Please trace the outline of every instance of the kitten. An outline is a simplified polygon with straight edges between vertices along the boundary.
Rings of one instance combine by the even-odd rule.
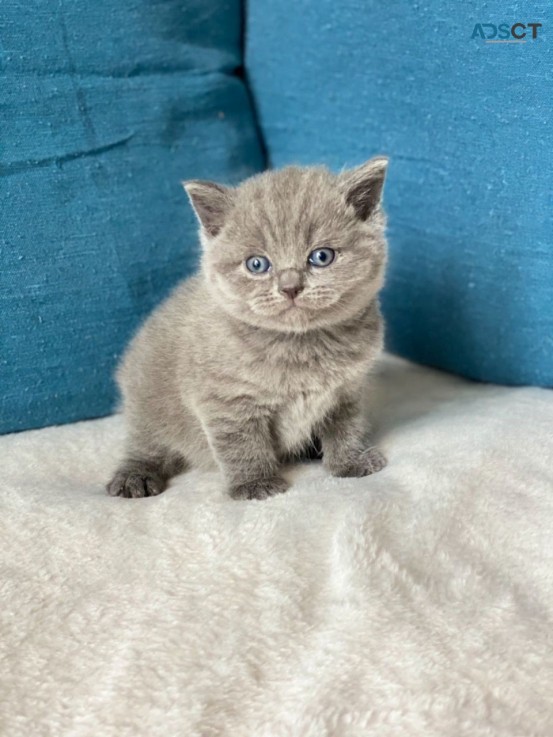
[[[382,348],[383,328],[376,295],[382,286],[386,259],[385,220],[380,201],[388,160],[376,157],[357,169],[334,175],[324,168],[290,168],[262,173],[233,188],[199,180],[183,183],[199,221],[203,255],[200,273],[186,281],[150,317],[130,345],[118,373],[128,431],[127,456],[107,488],[111,495],[142,498],[163,492],[170,477],[190,466],[222,469],[230,497],[237,499],[262,499],[286,490],[287,484],[279,473],[281,465],[320,439],[324,466],[334,477],[364,476],[382,469],[387,461],[370,442],[370,432],[361,410],[362,390],[368,372]]]

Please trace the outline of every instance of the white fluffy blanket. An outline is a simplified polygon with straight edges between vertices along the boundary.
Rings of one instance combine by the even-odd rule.
[[[1,438],[0,551],[0,734],[4,737],[475,737],[497,735],[551,737],[553,729],[553,392],[536,389],[509,389],[474,384],[395,360],[388,360],[375,383],[379,436],[390,463],[386,470],[368,479],[329,479],[317,463],[290,470],[295,485],[287,494],[264,502],[236,502],[223,497],[219,475],[194,472],[179,477],[161,497],[142,500],[109,499],[102,489],[121,451],[121,425],[119,417]]]

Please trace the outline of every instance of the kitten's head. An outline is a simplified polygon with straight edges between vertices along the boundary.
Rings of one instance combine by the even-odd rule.
[[[374,158],[359,168],[336,175],[324,168],[305,168],[291,167],[254,176],[234,189],[205,181],[188,181],[184,185],[200,223],[200,234],[204,249],[202,267],[213,294],[225,310],[239,319],[254,325],[285,332],[301,332],[342,322],[355,315],[372,300],[382,285],[386,258],[385,221],[381,206],[381,198],[387,163],[386,158]]]

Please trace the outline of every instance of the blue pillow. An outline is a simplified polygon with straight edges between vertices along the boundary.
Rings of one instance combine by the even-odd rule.
[[[77,0],[71,3],[51,3],[46,0],[12,0],[2,7],[3,45],[0,84],[2,101],[0,170],[2,226],[0,232],[0,433],[103,415],[114,409],[115,389],[111,376],[123,347],[140,320],[196,263],[196,224],[179,180],[206,177],[233,183],[261,169],[264,163],[246,88],[236,73],[241,64],[241,8],[239,0],[166,0],[162,3],[145,0]]]
[[[417,3],[348,0],[296,3],[292,11],[286,0],[253,0],[249,3],[246,62],[271,164],[324,162],[335,168],[354,165],[379,152],[391,157],[385,200],[388,212],[391,253],[388,281],[383,300],[390,348],[407,357],[477,379],[509,384],[553,385],[553,47],[551,40],[553,13],[551,3],[516,2],[506,5],[498,0],[483,4],[423,0]]]

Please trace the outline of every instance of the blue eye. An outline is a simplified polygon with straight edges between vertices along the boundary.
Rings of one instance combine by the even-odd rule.
[[[330,248],[321,248],[315,250],[311,252],[308,258],[308,262],[312,265],[316,267],[325,267],[329,265],[334,261],[335,257],[335,251]]]
[[[245,264],[249,271],[255,274],[261,274],[266,272],[270,269],[271,265],[270,261],[266,257],[262,256],[252,256],[246,260]]]

